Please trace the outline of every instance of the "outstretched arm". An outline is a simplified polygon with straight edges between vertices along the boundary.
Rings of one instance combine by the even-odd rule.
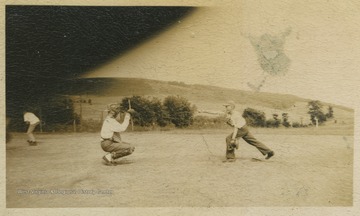
[[[198,110],[198,113],[202,113],[216,115],[220,115],[218,116],[224,115],[224,112],[211,111],[203,110]]]

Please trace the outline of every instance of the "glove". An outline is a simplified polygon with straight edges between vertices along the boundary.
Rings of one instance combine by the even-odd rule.
[[[233,146],[231,144],[227,146],[227,150],[230,151],[234,150]]]
[[[230,146],[233,148],[234,148],[238,149],[239,145],[238,140],[234,139],[233,138],[230,142]]]

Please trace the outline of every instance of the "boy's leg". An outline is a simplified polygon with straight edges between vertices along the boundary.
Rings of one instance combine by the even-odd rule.
[[[34,129],[36,128],[37,124],[30,124],[28,130],[27,129],[27,134],[29,138],[29,141],[34,142],[36,141],[34,136],[33,133]]]
[[[105,140],[101,142],[101,146],[104,151],[112,153],[112,158],[115,159],[126,156],[132,154],[135,148],[135,147],[128,143],[122,142],[114,142],[111,140]]]
[[[252,145],[258,149],[263,155],[267,155],[267,154],[272,152],[272,150],[270,149],[265,145],[259,141],[248,131],[247,127],[245,127],[241,128],[241,129],[243,133],[244,131],[244,135],[242,137],[248,144]]]
[[[113,143],[112,147],[113,146],[114,147],[113,152],[113,158],[116,159],[132,154],[134,151],[135,147],[129,143],[122,142],[120,143]]]
[[[230,143],[232,138],[232,134],[230,134],[230,135],[226,137],[226,159],[235,159],[235,150],[231,143]]]

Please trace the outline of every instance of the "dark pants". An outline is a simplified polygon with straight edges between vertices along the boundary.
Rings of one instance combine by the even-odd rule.
[[[272,151],[265,145],[256,139],[249,131],[246,125],[241,128],[237,130],[239,131],[237,133],[236,138],[242,138],[249,144],[254,146],[255,147],[264,155],[265,155]],[[230,135],[226,137],[226,158],[229,159],[234,159],[235,157],[235,149],[230,147],[231,143],[233,133],[230,134]]]
[[[114,159],[115,159],[126,156],[132,154],[135,148],[135,147],[128,143],[122,142],[115,142],[112,140],[103,140],[105,141],[101,141],[101,145],[102,149],[106,152],[112,153],[113,160]]]

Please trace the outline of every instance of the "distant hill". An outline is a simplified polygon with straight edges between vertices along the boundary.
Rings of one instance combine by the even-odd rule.
[[[309,121],[309,116],[307,113],[307,104],[310,99],[301,98],[293,95],[258,92],[255,92],[197,84],[191,85],[182,82],[170,81],[172,82],[133,78],[87,78],[85,79],[76,79],[71,81],[71,85],[61,86],[63,94],[69,95],[72,97],[81,97],[86,100],[91,99],[91,105],[85,103],[81,108],[84,119],[89,118],[98,119],[104,109],[106,104],[113,102],[120,102],[123,97],[137,95],[141,96],[154,97],[161,99],[169,95],[178,95],[187,98],[191,103],[196,105],[199,109],[217,111],[223,111],[222,104],[229,100],[233,100],[239,105],[239,109],[242,108],[251,107],[265,112],[269,119],[273,113],[281,114],[286,111],[291,118],[298,122],[303,121],[305,123]],[[331,105],[334,110],[334,115],[341,121],[345,121],[349,123],[353,123],[354,114],[352,109],[334,104],[323,103],[325,113],[327,106]]]
[[[111,97],[109,96],[120,97],[136,95],[145,96],[152,96],[162,98],[168,95],[179,95],[187,98],[195,103],[196,101],[219,102],[223,103],[229,100],[234,100],[236,103],[249,105],[254,104],[261,106],[283,109],[289,108],[291,106],[296,102],[306,102],[308,100],[292,95],[245,91],[241,90],[224,88],[204,85],[190,85],[180,82],[172,81],[170,82],[144,79],[126,78],[89,78],[85,79],[76,79],[72,81],[71,87],[67,86],[63,93],[70,95],[89,95]]]

